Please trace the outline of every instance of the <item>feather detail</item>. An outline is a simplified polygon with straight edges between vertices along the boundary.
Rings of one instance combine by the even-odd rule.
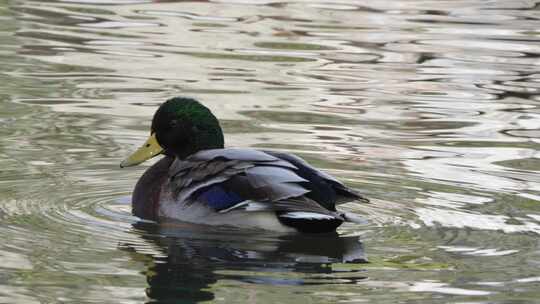
[[[264,193],[267,201],[275,202],[278,201],[301,196],[309,192],[309,190],[305,189],[301,185],[293,183],[277,183],[264,187],[256,189]]]
[[[272,204],[254,201],[248,200],[247,200],[230,207],[226,209],[220,210],[219,213],[225,213],[229,212],[233,210],[242,210],[250,212],[259,211],[264,211],[273,210],[272,205]]]
[[[228,179],[228,176],[216,176],[216,177],[203,181],[192,184],[188,187],[180,188],[178,189],[174,192],[177,197],[177,201],[187,201],[192,199],[189,197],[197,191],[204,188],[205,187],[213,185],[224,181]]]
[[[169,186],[174,200],[188,206],[197,204],[217,214],[235,214],[261,212],[273,212],[281,224],[303,231],[314,232],[327,231],[334,229],[347,219],[343,215],[335,211],[335,203],[340,200],[349,200],[361,197],[334,178],[317,170],[298,157],[282,153],[266,152],[248,149],[212,149],[198,152],[182,160],[176,159],[169,168]]]
[[[336,217],[324,214],[317,213],[313,212],[288,212],[280,215],[280,217],[284,218],[297,219],[318,220],[334,220],[337,218]]]
[[[262,151],[250,149],[232,148],[228,148],[226,149],[214,149],[204,150],[196,153],[189,157],[188,159],[195,161],[206,161],[211,160],[217,158],[223,158],[231,160],[245,161],[256,162],[267,162],[279,160],[277,158],[269,154]]]
[[[263,152],[249,149],[216,149],[202,151],[195,154],[182,161],[177,159],[171,166],[169,172],[171,186],[180,201],[191,200],[191,196],[204,188],[227,181],[236,176],[243,175],[247,176],[248,185],[244,183],[236,188],[245,187],[258,188],[259,194],[255,194],[252,198],[260,198],[266,201],[275,201],[303,195],[309,191],[300,185],[299,182],[308,182],[292,171],[293,165],[286,165],[286,161],[280,160]],[[229,159],[235,157],[240,159]]]
[[[292,182],[307,182],[307,180],[299,176],[292,171],[291,170],[279,167],[267,166],[257,166],[246,170],[246,174],[251,185],[256,188],[267,187],[273,184]]]
[[[317,183],[319,187],[323,188],[327,187],[327,191],[332,191],[335,197],[329,198],[334,202],[331,204],[340,204],[357,200],[365,203],[369,202],[369,200],[356,191],[346,186],[338,180],[330,175],[309,165],[306,161],[297,156],[291,154],[267,151],[266,152],[278,158],[289,162],[298,168],[298,172],[300,176],[309,180],[313,183]]]

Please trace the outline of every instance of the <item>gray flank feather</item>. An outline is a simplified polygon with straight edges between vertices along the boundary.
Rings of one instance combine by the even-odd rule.
[[[288,169],[278,167],[266,166],[258,166],[250,168],[245,172],[248,178],[249,183],[256,188],[267,187],[276,184],[290,182],[304,182],[308,181],[302,178],[292,171]]]

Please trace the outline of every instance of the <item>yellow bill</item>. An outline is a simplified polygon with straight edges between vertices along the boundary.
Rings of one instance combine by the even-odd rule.
[[[152,133],[145,143],[138,149],[127,158],[121,162],[120,166],[121,168],[125,167],[134,166],[139,164],[153,157],[158,155],[163,152],[163,148],[159,144],[156,138],[155,133]]]

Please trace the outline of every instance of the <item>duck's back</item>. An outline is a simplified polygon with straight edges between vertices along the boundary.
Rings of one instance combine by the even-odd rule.
[[[169,178],[167,187],[171,197],[185,209],[196,210],[211,211],[213,218],[226,218],[233,214],[240,221],[242,217],[251,219],[264,213],[270,214],[278,219],[281,224],[305,232],[319,232],[332,231],[347,219],[335,209],[335,203],[363,198],[332,177],[312,167],[298,157],[288,154],[247,149],[216,149],[200,151],[183,160],[176,159],[170,166],[168,174]],[[232,221],[231,225],[239,224]],[[168,212],[164,212],[166,217]]]

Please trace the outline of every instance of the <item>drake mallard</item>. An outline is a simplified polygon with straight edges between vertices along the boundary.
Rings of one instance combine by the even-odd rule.
[[[228,225],[286,232],[332,232],[345,221],[358,221],[356,216],[335,210],[336,204],[352,201],[369,202],[365,198],[333,177],[309,165],[306,161],[292,154],[243,148],[225,148],[223,133],[218,120],[209,109],[193,98],[176,97],[168,100],[160,106],[153,117],[150,137],[141,147],[121,163],[121,167],[133,166],[160,154],[165,156],[147,169],[136,184],[132,198],[132,210],[134,215],[143,219],[158,221],[170,219],[193,223],[213,225]]]

